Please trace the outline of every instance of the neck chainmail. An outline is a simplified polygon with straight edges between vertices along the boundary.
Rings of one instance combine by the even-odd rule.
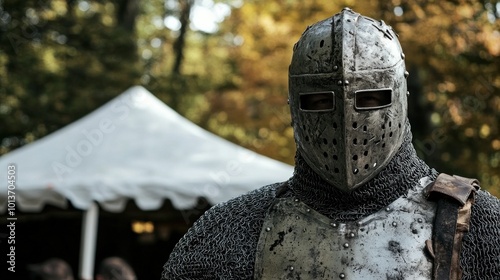
[[[283,197],[294,196],[329,218],[341,222],[354,221],[367,216],[379,210],[388,205],[398,198],[407,194],[409,189],[417,186],[418,182],[422,177],[429,176],[433,179],[439,174],[418,158],[411,142],[411,132],[407,131],[404,141],[398,152],[385,168],[375,177],[364,185],[348,193],[340,190],[334,187],[325,181],[309,167],[301,155],[297,152],[294,176],[288,181],[291,192],[284,194]]]

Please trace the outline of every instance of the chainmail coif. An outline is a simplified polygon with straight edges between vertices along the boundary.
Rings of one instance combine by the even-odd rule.
[[[417,157],[411,142],[411,135],[408,130],[404,144],[385,169],[365,185],[350,193],[343,193],[329,185],[310,169],[301,156],[297,155],[294,175],[286,184],[280,183],[269,185],[213,207],[201,217],[175,247],[164,267],[161,279],[253,279],[254,265],[257,244],[266,212],[277,197],[296,197],[329,218],[340,221],[353,221],[371,214],[386,206],[415,186],[420,178],[428,176],[434,179],[438,174]],[[470,230],[463,240],[463,248],[461,256],[461,264],[463,268],[463,279],[500,279],[500,201],[486,192],[481,191],[477,193],[476,203],[473,207]]]

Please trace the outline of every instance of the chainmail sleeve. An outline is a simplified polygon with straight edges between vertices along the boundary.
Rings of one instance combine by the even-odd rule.
[[[200,279],[252,279],[256,247],[265,215],[275,196],[275,192],[280,183],[264,187],[228,201],[214,206],[203,214],[181,239],[174,248],[168,260],[164,266],[164,270],[162,274],[162,279],[169,280],[187,279],[191,280]]]
[[[473,205],[469,232],[464,237],[460,261],[463,272],[463,280],[500,280],[500,200],[484,191],[478,191],[475,202]]]

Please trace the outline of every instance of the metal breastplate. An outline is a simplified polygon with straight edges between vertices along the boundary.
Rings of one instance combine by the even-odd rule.
[[[431,279],[432,261],[426,257],[425,242],[432,237],[432,226],[435,210],[434,203],[427,201],[422,193],[422,189],[431,181],[427,178],[423,178],[416,190],[410,191],[407,197],[401,197],[385,208],[357,222],[347,223],[338,223],[317,212],[298,200],[291,198],[278,199],[268,212],[264,222],[257,247],[254,279],[424,279]]]

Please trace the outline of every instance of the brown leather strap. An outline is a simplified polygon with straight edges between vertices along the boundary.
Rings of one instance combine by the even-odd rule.
[[[469,229],[471,207],[474,201],[474,194],[479,188],[479,182],[475,179],[466,178],[458,176],[451,176],[447,174],[441,173],[433,184],[428,187],[426,191],[429,199],[437,201],[437,207],[432,240],[432,244],[430,250],[434,256],[433,279],[445,280],[447,279],[460,280],[462,277],[462,272],[460,266],[460,252],[462,244],[462,238]]]

